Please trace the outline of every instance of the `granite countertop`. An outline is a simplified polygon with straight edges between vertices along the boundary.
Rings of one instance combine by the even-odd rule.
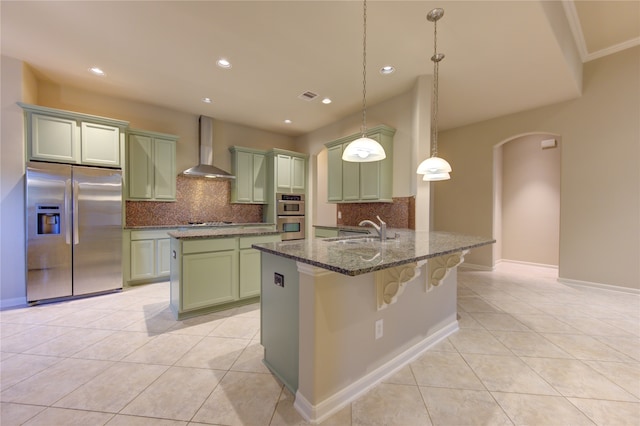
[[[319,228],[323,229],[351,231],[364,233],[368,232],[372,233],[376,233],[375,228],[368,226],[367,227],[361,226],[339,225],[313,225],[314,228]]]
[[[363,239],[362,236],[299,240],[275,243],[253,244],[255,249],[350,276],[354,276],[461,251],[495,243],[494,239],[483,237],[473,236],[444,232],[434,232],[393,229],[392,237],[395,233],[396,238],[383,242],[371,238],[367,241],[355,243],[347,243],[343,241]]]
[[[274,226],[274,223],[251,222],[253,223],[227,223],[223,225],[190,224],[159,225],[130,226],[125,226],[124,229],[131,230],[143,230],[166,229],[199,229],[222,228],[230,227],[253,226]]]
[[[194,226],[193,228],[184,230],[172,231],[168,232],[169,237],[185,240],[200,239],[223,238],[227,238],[249,236],[276,235],[280,234],[280,232],[273,229],[273,227],[266,224],[264,228],[259,227],[241,228],[237,227],[221,226],[214,227]]]

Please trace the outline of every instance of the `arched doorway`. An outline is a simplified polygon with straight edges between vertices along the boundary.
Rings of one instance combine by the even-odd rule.
[[[558,267],[559,263],[560,195],[561,142],[559,135],[544,133],[531,133],[512,137],[494,146],[494,195],[493,218],[494,235],[497,241],[493,249],[494,263],[504,262],[521,263],[543,266]]]

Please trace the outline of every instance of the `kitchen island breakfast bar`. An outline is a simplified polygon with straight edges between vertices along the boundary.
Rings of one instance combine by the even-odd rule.
[[[456,269],[470,249],[496,242],[492,239],[440,232],[423,232],[407,230],[395,230],[395,238],[384,241],[373,235],[254,244],[253,248],[262,252],[261,271],[261,342],[265,349],[264,363],[295,395],[295,409],[309,421],[315,424],[322,421],[419,356],[426,350],[458,329],[456,302]]]

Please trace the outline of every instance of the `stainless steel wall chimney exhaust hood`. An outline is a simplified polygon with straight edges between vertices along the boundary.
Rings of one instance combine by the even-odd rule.
[[[221,179],[235,179],[235,176],[223,170],[218,168],[213,165],[213,118],[205,116],[199,116],[199,144],[200,151],[199,164],[184,171],[183,175],[190,177],[203,177]]]

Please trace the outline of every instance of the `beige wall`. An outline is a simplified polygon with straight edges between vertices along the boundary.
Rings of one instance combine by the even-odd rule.
[[[1,121],[0,168],[0,191],[1,195],[0,216],[0,307],[11,306],[25,302],[26,293],[25,286],[25,249],[24,226],[24,178],[25,168],[23,111],[15,102],[22,101],[33,101],[35,97],[35,80],[29,68],[13,58],[2,57],[0,62],[1,90]]]
[[[518,135],[541,132],[561,135],[562,141],[559,275],[561,279],[640,289],[640,160],[640,50],[640,46],[585,63],[583,95],[578,99],[442,132],[440,138],[439,152],[453,167],[452,179],[435,186],[435,228],[480,235],[496,235],[493,226],[493,147]],[[474,250],[467,257],[467,262],[492,267],[495,261],[491,247]]]
[[[429,134],[430,130],[429,110],[425,111],[426,120],[420,114],[421,110],[415,105],[429,105],[431,86],[417,83],[415,87],[406,92],[379,104],[367,108],[367,124],[369,128],[383,123],[396,129],[394,137],[393,168],[394,172],[393,197],[403,197],[415,195],[416,184],[426,194],[422,204],[416,204],[417,216],[425,218],[428,225],[429,209],[429,184],[420,180],[415,172],[417,165],[423,158],[417,159],[420,154],[428,155]],[[310,171],[309,180],[312,184],[312,192],[308,196],[307,207],[311,213],[308,219],[308,229],[312,225],[336,226],[336,204],[327,203],[327,157],[325,143],[359,132],[363,115],[359,112],[298,138],[297,142],[300,150],[310,154]],[[426,98],[426,102],[419,100]]]
[[[501,229],[502,253],[499,259],[554,266],[558,266],[560,213],[560,148],[541,149],[541,140],[553,139],[553,135],[540,135],[536,134],[519,137],[502,145],[502,174],[500,215],[502,220]]]
[[[1,254],[0,259],[0,307],[20,305],[26,302],[24,222],[24,187],[25,159],[23,111],[15,102],[21,102],[129,121],[131,127],[178,135],[180,138],[177,145],[177,170],[181,171],[196,164],[198,160],[198,116],[161,107],[108,96],[37,80],[28,66],[17,60],[3,56],[1,62],[1,98],[2,102],[0,160],[0,188],[2,195],[0,219]],[[276,147],[297,151],[293,138],[228,122],[214,121],[214,161],[217,166],[227,170],[231,169],[229,147],[235,145],[265,149]]]
[[[37,105],[103,116],[129,121],[132,128],[147,130],[178,135],[180,138],[177,145],[177,171],[182,171],[197,164],[199,155],[198,144],[199,132],[198,115],[178,111],[163,107],[103,95],[69,87],[63,87],[50,83],[39,81]],[[260,149],[281,148],[295,151],[294,138],[245,126],[239,124],[214,120],[214,164],[219,167],[228,171],[232,168],[229,147],[235,145]]]

